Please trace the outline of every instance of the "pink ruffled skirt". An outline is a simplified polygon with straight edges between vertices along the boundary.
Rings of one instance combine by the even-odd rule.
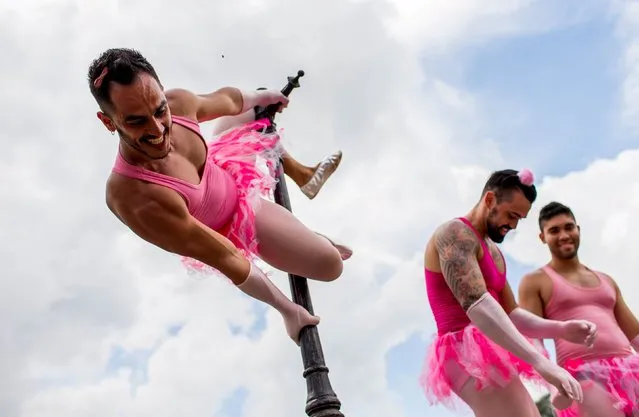
[[[441,404],[451,409],[467,408],[456,394],[470,378],[474,379],[475,389],[480,390],[492,387],[504,387],[514,378],[521,377],[545,387],[547,384],[530,365],[515,356],[490,340],[478,329],[472,325],[468,325],[462,330],[437,336],[429,348],[424,362],[424,366],[419,381],[427,399],[431,405]],[[540,353],[548,358],[548,354],[541,342],[534,340],[530,340]]]
[[[259,205],[261,198],[271,196],[277,182],[277,174],[276,169],[283,152],[280,142],[280,137],[278,133],[266,134],[258,132],[271,124],[267,119],[263,119],[245,124],[226,131],[214,140],[208,144],[208,163],[216,164],[230,174],[234,180],[237,188],[238,201],[236,209],[229,222],[217,231],[229,239],[248,259],[256,259],[258,250],[258,244],[255,228],[255,212]],[[184,256],[181,261],[190,272],[206,272],[220,274],[217,270],[199,261]],[[258,157],[264,160],[267,169],[266,173],[257,166]]]
[[[613,401],[614,407],[630,416],[639,409],[639,355],[635,354],[629,356],[608,358],[592,360],[569,360],[564,363],[563,367],[579,381],[590,381],[603,387],[610,395]],[[558,417],[579,417],[579,409],[576,402],[569,409],[557,410]],[[587,387],[584,386],[584,395],[587,396]]]

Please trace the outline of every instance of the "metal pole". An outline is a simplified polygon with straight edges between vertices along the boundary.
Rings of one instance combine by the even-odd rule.
[[[318,330],[316,326],[307,326],[300,331],[300,340],[302,359],[304,369],[303,373],[307,386],[307,400],[305,410],[308,417],[344,417],[340,410],[341,403],[333,389],[328,375],[329,371],[325,361]],[[293,301],[307,309],[310,313],[314,315],[307,279],[293,274],[288,274],[291,292]],[[286,181],[281,162],[277,165],[277,176],[278,180],[274,194],[275,202],[288,210],[292,212]],[[266,131],[275,132],[275,124],[273,120],[277,110],[278,105],[272,105],[262,109],[256,109],[256,120],[267,118],[273,123]],[[288,97],[294,88],[299,88],[299,78],[304,75],[304,71],[298,71],[297,77],[288,77],[288,83],[281,92]]]

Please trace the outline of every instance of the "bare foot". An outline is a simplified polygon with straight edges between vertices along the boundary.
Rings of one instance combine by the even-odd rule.
[[[312,326],[316,325],[320,322],[320,318],[311,314],[303,307],[296,304],[296,309],[283,315],[287,332],[289,336],[298,346],[300,345],[299,336],[301,329],[307,326]]]

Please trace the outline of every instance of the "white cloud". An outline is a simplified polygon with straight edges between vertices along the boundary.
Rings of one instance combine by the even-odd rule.
[[[116,152],[116,142],[100,127],[84,76],[88,65],[105,47],[128,46],[141,50],[156,67],[166,87],[181,86],[204,93],[228,84],[248,88],[263,86],[280,88],[287,76],[302,68],[308,73],[281,120],[288,148],[308,164],[339,147],[345,150],[343,165],[317,199],[309,202],[291,187],[294,211],[312,227],[347,241],[357,250],[341,280],[328,284],[311,283],[314,305],[323,320],[320,329],[333,384],[349,416],[403,415],[396,396],[386,384],[385,353],[415,332],[431,332],[421,274],[421,252],[431,229],[441,220],[464,211],[474,202],[488,167],[503,162],[493,142],[475,139],[475,98],[446,81],[433,78],[420,67],[421,48],[443,45],[453,55],[454,46],[515,32],[513,22],[527,21],[527,30],[552,26],[562,17],[541,1],[533,20],[526,17],[530,2],[497,1],[487,4],[476,2],[430,2],[416,10],[407,2],[349,2],[330,0],[303,5],[287,0],[206,3],[136,0],[128,2],[98,1],[0,2],[0,44],[4,58],[0,67],[0,107],[4,116],[0,139],[6,152],[0,153],[0,173],[3,179],[0,254],[0,310],[5,338],[0,339],[0,414],[9,417],[73,416],[210,416],[238,386],[249,392],[243,416],[301,414],[306,396],[298,349],[286,338],[280,318],[268,309],[264,332],[248,335],[259,314],[248,298],[222,280],[194,280],[186,278],[177,259],[138,240],[113,218],[104,205],[104,183]],[[115,345],[128,350],[152,349],[148,365],[148,382],[130,396],[131,369],[107,370],[107,361]],[[176,337],[167,334],[168,327],[185,325]],[[287,289],[284,275],[277,274],[276,281]],[[243,331],[231,333],[229,322]],[[405,30],[390,33],[387,25]]]
[[[638,116],[639,118],[639,32],[638,28],[639,20],[639,3],[635,0],[612,0],[611,12],[617,17],[617,33],[624,49],[624,55],[620,64],[620,71],[626,76],[621,89],[621,98],[623,111],[621,117],[628,126],[636,132],[639,127]]]

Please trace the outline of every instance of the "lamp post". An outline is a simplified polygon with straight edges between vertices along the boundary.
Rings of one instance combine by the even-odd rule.
[[[340,410],[341,403],[331,385],[328,374],[329,370],[326,365],[317,326],[307,326],[300,331],[300,340],[302,360],[304,369],[303,373],[307,386],[307,398],[305,410],[308,417],[344,417]],[[293,301],[307,309],[310,313],[314,315],[307,279],[293,274],[288,274],[291,292]],[[277,167],[277,184],[274,194],[275,202],[292,212],[286,182],[281,163]],[[255,108],[256,120],[267,118],[272,123],[265,129],[265,133],[273,133],[276,129],[274,118],[280,105],[274,104],[263,108]],[[295,77],[289,75],[287,85],[281,90],[282,94],[288,97],[294,89],[300,87],[299,80],[305,73],[300,70]]]

